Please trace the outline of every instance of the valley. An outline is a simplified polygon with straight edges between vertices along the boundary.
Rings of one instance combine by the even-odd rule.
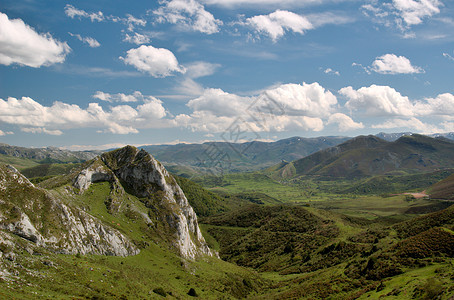
[[[289,161],[277,156],[274,164],[255,170],[226,170],[225,174],[213,176],[194,168],[194,173],[168,173],[163,166],[178,166],[178,160],[162,164],[137,148],[127,147],[111,151],[83,162],[77,160],[52,162],[4,154],[3,161],[16,166],[18,172],[2,164],[0,196],[0,251],[3,259],[0,268],[0,296],[11,299],[55,298],[70,299],[188,299],[196,296],[202,299],[370,299],[450,299],[454,294],[454,208],[453,203],[454,143],[447,140],[411,134],[388,141],[372,136],[354,138]],[[78,234],[84,243],[75,242],[66,217],[58,212],[64,206],[82,221]],[[111,249],[105,236],[95,237],[98,232],[109,232],[119,237],[127,251],[117,245]],[[87,228],[97,228],[92,234],[84,235]],[[424,192],[428,196],[416,197],[411,194]],[[24,228],[26,215],[32,225]]]

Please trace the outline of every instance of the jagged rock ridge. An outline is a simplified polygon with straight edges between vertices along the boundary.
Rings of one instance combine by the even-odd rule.
[[[158,218],[160,222],[165,222],[170,228],[167,234],[172,236],[171,240],[183,257],[194,258],[202,254],[209,255],[213,254],[207,245],[198,226],[197,217],[193,209],[189,204],[183,192],[174,179],[160,163],[144,150],[139,150],[132,145],[103,154],[92,161],[89,166],[80,172],[74,181],[74,185],[82,193],[89,188],[92,183],[102,181],[110,181],[112,190],[118,193],[125,193],[124,188],[131,194],[140,198],[144,198],[147,206],[161,212]],[[120,209],[121,203],[116,203],[115,197],[112,197],[109,208],[113,211]]]
[[[0,169],[0,228],[7,233],[19,236],[31,242],[36,246],[41,246],[56,252],[71,254],[91,254],[125,256],[138,254],[139,250],[129,239],[117,230],[106,225],[92,216],[78,208],[66,204],[60,199],[56,197],[49,191],[35,187],[32,183],[13,167],[2,165]]]

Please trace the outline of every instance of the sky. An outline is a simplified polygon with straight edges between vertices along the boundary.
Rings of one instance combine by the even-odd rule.
[[[243,142],[255,140],[272,141],[290,137],[344,136],[411,131],[419,133],[454,132],[454,1],[442,0],[195,0],[127,1],[114,0],[76,1],[0,0],[0,142],[18,146],[35,147],[55,146],[75,150],[112,148],[128,144],[132,145],[194,143],[209,141]]]

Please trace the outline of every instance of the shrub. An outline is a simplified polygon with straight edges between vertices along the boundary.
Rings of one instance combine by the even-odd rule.
[[[153,292],[161,296],[166,297],[167,294],[162,287],[158,287],[158,288],[153,289]]]
[[[194,288],[190,288],[190,289],[187,294],[190,296],[194,297],[198,297],[198,295],[195,290]]]

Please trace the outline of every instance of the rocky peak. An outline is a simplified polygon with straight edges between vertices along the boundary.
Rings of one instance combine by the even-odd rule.
[[[36,246],[41,246],[60,253],[72,253],[125,256],[139,254],[137,247],[125,236],[117,230],[106,225],[104,223],[78,208],[74,207],[54,196],[51,192],[36,187],[16,169],[10,166],[0,165],[0,228],[8,234],[12,234],[27,240]]]
[[[193,209],[189,204],[183,192],[174,179],[160,163],[144,150],[140,150],[131,146],[126,147],[103,154],[95,160],[75,178],[74,185],[82,192],[88,188],[92,182],[103,181],[108,181],[118,188],[125,189],[131,194],[143,200],[149,208],[159,211],[159,221],[167,224],[163,227],[170,228],[167,233],[182,256],[188,258],[194,258],[202,254],[212,255],[200,231],[196,215]]]

